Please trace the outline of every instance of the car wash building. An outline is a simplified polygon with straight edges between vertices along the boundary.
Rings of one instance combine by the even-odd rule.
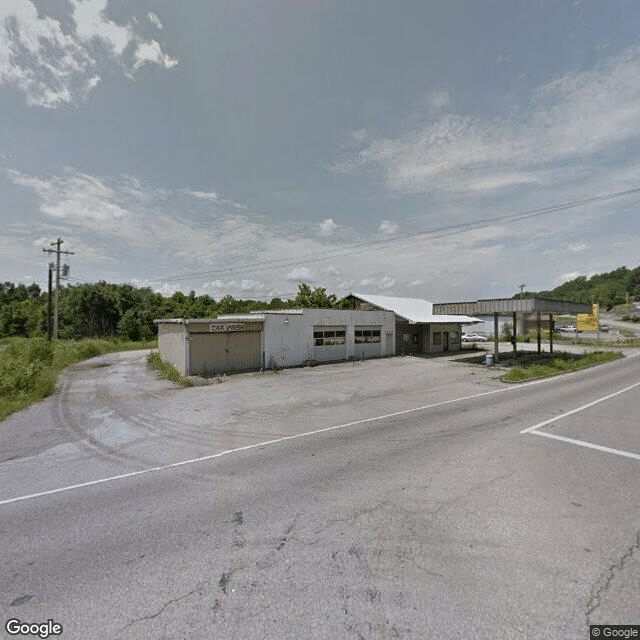
[[[433,303],[423,299],[394,297],[354,293],[350,293],[345,299],[352,302],[360,310],[393,311],[395,319],[395,333],[396,337],[395,352],[399,355],[422,353],[428,354],[459,351],[461,347],[462,326],[476,324],[482,322],[477,318],[461,314],[433,314]]]
[[[391,356],[396,354],[396,320],[393,312],[379,309],[371,310],[298,309],[294,310],[270,310],[242,315],[232,314],[219,316],[215,319],[167,319],[155,321],[158,326],[158,348],[161,359],[172,364],[182,375],[199,375],[208,376],[224,373],[299,366],[309,364]]]

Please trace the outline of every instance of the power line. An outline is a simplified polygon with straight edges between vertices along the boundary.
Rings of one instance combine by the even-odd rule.
[[[418,242],[425,239],[438,239],[488,227],[489,225],[499,223],[512,223],[527,219],[553,214],[570,209],[631,195],[640,192],[640,187],[623,191],[605,194],[561,204],[483,219],[471,222],[455,224],[401,235],[390,238],[352,244],[343,248],[330,249],[296,256],[289,259],[277,259],[248,264],[242,264],[229,268],[221,268],[206,271],[186,273],[156,279],[157,282],[168,282],[203,277],[236,273],[244,271],[264,271],[295,266],[364,251],[407,243]]]

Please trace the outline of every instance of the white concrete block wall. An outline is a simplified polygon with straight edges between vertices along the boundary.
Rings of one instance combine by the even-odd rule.
[[[381,330],[381,356],[395,355],[386,351],[386,333],[395,333],[395,317],[392,312],[378,311],[353,311],[318,309],[305,309],[303,314],[266,314],[264,337],[265,366],[269,368],[273,362],[278,368],[303,365],[316,358],[314,336],[313,338],[314,327],[345,327],[346,345],[344,360],[354,356],[355,326],[379,326]],[[394,339],[391,345],[396,345]],[[337,347],[335,353],[340,351]]]

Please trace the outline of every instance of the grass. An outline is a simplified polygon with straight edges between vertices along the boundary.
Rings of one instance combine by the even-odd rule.
[[[165,377],[182,386],[192,386],[193,382],[189,378],[182,376],[176,368],[169,363],[162,361],[157,351],[153,351],[148,358],[149,365],[160,373]]]
[[[0,341],[0,420],[21,409],[48,396],[54,389],[58,374],[69,365],[106,353],[118,351],[153,348],[157,345],[157,341],[141,342],[124,341],[113,339],[58,340],[56,346],[43,338],[5,338]]]
[[[590,353],[586,353],[582,355],[563,353],[547,363],[542,363],[537,362],[528,365],[524,363],[520,365],[513,366],[505,375],[500,376],[500,380],[506,382],[519,382],[535,378],[546,377],[569,371],[573,371],[617,359],[622,357],[621,352],[601,351],[597,351]]]

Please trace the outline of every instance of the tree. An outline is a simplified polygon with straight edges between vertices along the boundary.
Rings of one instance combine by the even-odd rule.
[[[105,337],[116,336],[117,326],[121,316],[119,300],[117,293],[117,286],[102,281],[96,284],[85,284],[66,287],[66,293],[61,300],[61,311],[60,315],[62,328],[61,336],[78,338],[85,337]]]
[[[325,287],[317,287],[312,290],[305,282],[300,282],[298,286],[298,293],[292,302],[292,307],[305,308],[333,308],[337,301],[335,294],[327,294]]]

